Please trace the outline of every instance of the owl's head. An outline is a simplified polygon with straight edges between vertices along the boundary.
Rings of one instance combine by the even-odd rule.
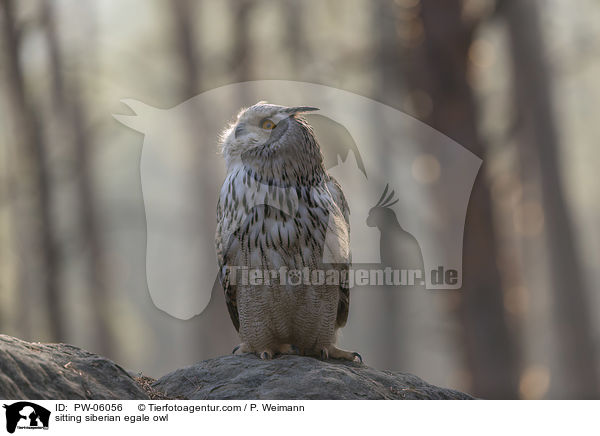
[[[275,159],[281,162],[287,158],[295,158],[302,153],[311,155],[316,151],[320,155],[313,131],[300,114],[304,112],[319,110],[317,108],[305,106],[289,107],[271,104],[261,101],[250,107],[242,110],[238,113],[236,120],[226,128],[221,137],[221,147],[228,169],[236,162],[249,162],[255,159],[260,159],[264,162]]]

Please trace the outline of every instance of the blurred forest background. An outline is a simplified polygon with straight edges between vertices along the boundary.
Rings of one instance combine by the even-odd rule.
[[[169,108],[201,92],[230,83],[261,79],[288,79],[323,84],[372,98],[420,119],[484,159],[469,205],[465,232],[463,289],[459,291],[421,291],[430,310],[426,315],[412,313],[409,291],[386,289],[357,296],[352,342],[372,367],[411,372],[432,382],[488,398],[600,398],[598,351],[600,347],[600,225],[598,172],[600,127],[593,106],[600,102],[600,3],[594,0],[305,0],[207,1],[113,0],[0,0],[0,332],[27,340],[68,342],[108,356],[128,368],[154,377],[202,359],[228,353],[237,340],[222,299],[211,302],[212,309],[186,322],[159,311],[151,302],[145,279],[145,222],[139,171],[142,136],[116,122],[110,114],[128,112],[119,101],[130,96],[160,108]]]

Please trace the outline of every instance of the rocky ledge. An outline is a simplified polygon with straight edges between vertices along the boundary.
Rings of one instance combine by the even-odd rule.
[[[230,399],[473,399],[468,394],[431,385],[411,374],[377,370],[356,362],[336,361],[323,361],[309,357],[285,355],[264,362],[253,355],[232,355],[207,360],[172,372],[157,380],[146,377],[135,377],[110,360],[70,345],[31,343],[0,334],[0,399],[209,399],[213,400]]]

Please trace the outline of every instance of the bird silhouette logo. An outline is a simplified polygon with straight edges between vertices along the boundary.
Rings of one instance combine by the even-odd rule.
[[[369,211],[366,221],[366,225],[370,227],[376,227],[380,233],[380,241],[379,241],[381,261],[382,265],[401,270],[414,270],[423,271],[423,260],[420,247],[415,237],[404,229],[399,222],[397,216],[392,207],[399,202],[399,198],[395,198],[395,190],[389,191],[389,184],[386,184],[385,188],[378,201]]]

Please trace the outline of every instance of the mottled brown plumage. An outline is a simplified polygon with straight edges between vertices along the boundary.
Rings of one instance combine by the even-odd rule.
[[[242,111],[222,136],[222,150],[227,168],[227,177],[222,187],[217,208],[216,248],[221,280],[230,316],[243,341],[236,349],[259,354],[263,358],[270,358],[277,353],[299,352],[303,354],[352,360],[360,355],[335,348],[336,331],[347,322],[349,307],[349,291],[346,282],[350,259],[348,207],[340,186],[325,170],[321,152],[311,127],[298,114],[315,108],[304,107],[290,108],[261,102]],[[243,268],[262,271],[262,280],[251,282],[242,278]],[[302,285],[294,283],[292,273],[282,283],[282,271],[298,271],[304,273]],[[320,270],[327,274],[327,280],[317,279]],[[336,275],[340,281],[329,280]]]

